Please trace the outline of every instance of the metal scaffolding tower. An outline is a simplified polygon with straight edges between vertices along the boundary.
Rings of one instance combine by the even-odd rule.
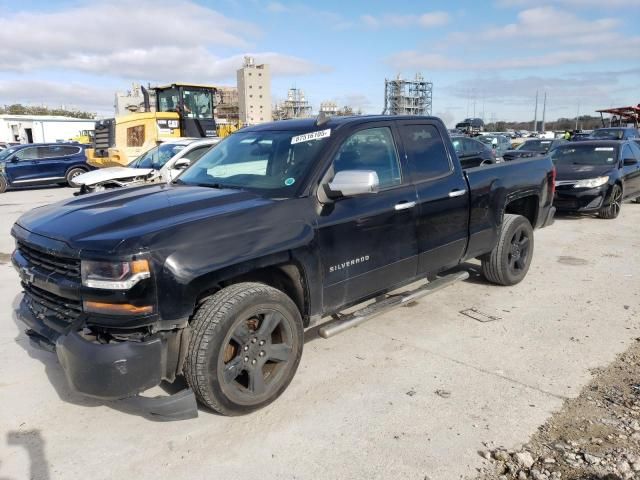
[[[433,83],[425,80],[421,74],[416,74],[415,80],[403,80],[399,74],[396,79],[391,80],[385,79],[385,102],[383,114],[398,115],[432,115],[432,101]]]
[[[303,90],[296,88],[291,88],[288,92],[286,100],[278,104],[274,112],[274,118],[279,119],[289,119],[310,117],[312,112],[312,107],[306,99]]]

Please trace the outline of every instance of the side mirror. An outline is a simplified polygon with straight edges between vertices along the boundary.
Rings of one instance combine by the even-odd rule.
[[[346,197],[354,196],[373,193],[377,193],[379,189],[379,179],[376,171],[362,170],[344,170],[337,173],[332,181],[328,185],[329,190],[334,194]]]
[[[180,158],[182,159],[177,160],[173,167],[175,169],[179,170],[183,170],[190,166],[191,162],[190,160],[185,158]]]
[[[638,164],[638,160],[634,158],[625,158],[623,161],[623,165],[626,166],[630,166]]]

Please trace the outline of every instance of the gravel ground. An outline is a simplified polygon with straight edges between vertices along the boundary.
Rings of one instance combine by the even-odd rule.
[[[478,479],[483,480],[531,479],[536,480],[558,479],[575,480],[623,480],[640,478],[640,338],[636,338],[636,343],[607,367],[593,370],[594,380],[585,387],[577,398],[566,401],[561,411],[553,415],[521,449],[511,450],[487,444],[487,449],[478,453],[489,462]]]

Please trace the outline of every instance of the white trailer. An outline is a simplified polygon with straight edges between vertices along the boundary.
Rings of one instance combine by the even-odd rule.
[[[61,116],[10,115],[0,115],[0,142],[38,143],[63,142],[69,140],[79,135],[82,130],[94,130],[95,125],[95,121]]]

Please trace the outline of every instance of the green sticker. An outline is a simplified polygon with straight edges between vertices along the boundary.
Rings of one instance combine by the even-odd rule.
[[[286,186],[290,186],[294,184],[295,183],[295,179],[290,177],[291,178],[287,178],[284,183],[285,183]]]

